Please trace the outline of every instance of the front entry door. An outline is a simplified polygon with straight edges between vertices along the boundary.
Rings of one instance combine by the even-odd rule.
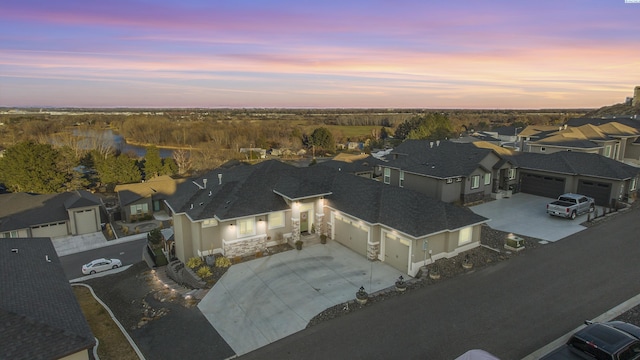
[[[308,223],[308,211],[305,211],[300,213],[300,231],[301,233],[308,232],[309,228]]]

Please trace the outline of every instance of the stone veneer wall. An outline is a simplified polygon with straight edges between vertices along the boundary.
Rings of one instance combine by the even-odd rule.
[[[231,258],[237,256],[241,256],[252,255],[259,251],[265,251],[267,247],[267,236],[261,236],[259,237],[253,237],[249,239],[245,240],[237,241],[230,244],[223,243],[224,253],[226,257]]]
[[[484,191],[474,193],[466,194],[463,195],[462,200],[463,204],[468,204],[472,203],[481,202],[485,200],[485,196]]]
[[[315,213],[316,234],[317,238],[318,237],[322,234],[326,234],[326,226],[324,223],[324,214],[322,213]]]
[[[373,261],[378,259],[378,255],[380,252],[380,242],[376,242],[378,243],[368,243],[367,250],[367,259]]]

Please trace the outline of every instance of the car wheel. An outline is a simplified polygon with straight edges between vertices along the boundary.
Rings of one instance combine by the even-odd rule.
[[[92,270],[88,273],[91,275],[96,273],[96,271],[94,270]]]
[[[112,269],[117,269],[118,267],[118,265],[114,265],[113,264]]]
[[[577,216],[576,211],[573,211],[570,216],[570,217],[573,221],[576,217]]]
[[[589,209],[590,214],[591,213],[594,212],[595,208],[594,204],[593,206],[592,204]]]

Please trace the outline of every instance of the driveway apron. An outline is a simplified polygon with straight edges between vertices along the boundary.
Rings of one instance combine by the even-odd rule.
[[[227,272],[198,305],[199,309],[237,354],[242,355],[304,329],[313,317],[328,308],[354,299],[356,291],[362,286],[370,293],[392,287],[399,276],[404,275],[398,270],[378,261],[373,262],[334,241],[306,247],[301,250],[292,250],[234,265]]]
[[[522,193],[516,193],[512,197],[491,201],[480,205],[469,207],[472,211],[491,220],[488,224],[491,228],[548,241],[554,242],[578,232],[587,229],[581,223],[587,220],[587,214],[580,215],[574,220],[548,215],[546,211],[546,204],[555,200],[554,199]]]

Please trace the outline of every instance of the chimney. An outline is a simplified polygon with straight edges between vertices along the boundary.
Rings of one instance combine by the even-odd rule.
[[[220,172],[218,175],[219,185],[222,185],[222,175]]]
[[[203,180],[203,185],[205,189],[207,185],[207,181],[208,181],[205,177]]]
[[[430,142],[430,148],[433,148],[434,143],[432,142]]]

